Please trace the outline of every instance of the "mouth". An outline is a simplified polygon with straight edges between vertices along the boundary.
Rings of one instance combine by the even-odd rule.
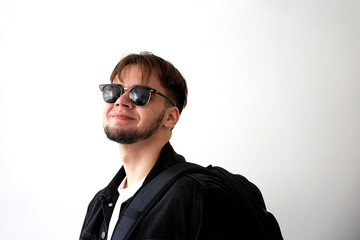
[[[118,120],[135,120],[134,118],[126,114],[120,113],[113,113],[112,115],[111,113],[111,118]]]

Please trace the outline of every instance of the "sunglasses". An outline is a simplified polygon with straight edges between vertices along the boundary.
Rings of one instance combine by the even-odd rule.
[[[125,89],[129,91],[129,97],[132,103],[136,106],[143,106],[147,105],[150,100],[152,92],[159,95],[170,101],[173,106],[175,106],[175,103],[168,97],[156,90],[148,87],[142,86],[136,86],[129,88],[125,88],[122,86],[118,84],[101,84],[103,85],[99,85],[99,87],[103,94],[103,98],[105,102],[112,104],[116,102],[119,97],[125,93]]]

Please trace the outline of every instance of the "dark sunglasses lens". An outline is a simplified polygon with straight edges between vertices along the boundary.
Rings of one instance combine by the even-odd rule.
[[[134,105],[139,106],[143,106],[147,104],[150,96],[150,94],[149,90],[141,87],[135,87],[130,90],[130,98]]]
[[[103,90],[103,97],[105,102],[110,103],[115,103],[117,99],[121,96],[121,88],[117,86],[113,86],[107,85],[109,86],[105,86]]]

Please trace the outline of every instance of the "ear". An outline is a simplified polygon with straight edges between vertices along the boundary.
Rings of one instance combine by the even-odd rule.
[[[166,128],[170,128],[170,129],[174,128],[177,123],[179,119],[180,114],[178,108],[176,107],[172,107],[167,109],[166,114],[164,118],[164,123],[163,123]]]

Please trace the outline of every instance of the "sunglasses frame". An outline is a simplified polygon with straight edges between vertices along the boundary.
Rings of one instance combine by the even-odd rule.
[[[104,88],[107,86],[119,87],[121,91],[120,98],[125,92],[125,90],[128,90],[130,95],[130,92],[132,89],[139,88],[145,89],[149,91],[149,97],[145,105],[136,105],[131,99],[129,95],[129,97],[130,101],[136,106],[146,106],[149,102],[151,98],[152,93],[158,94],[159,95],[170,101],[173,106],[175,106],[175,104],[173,100],[172,100],[168,97],[155,89],[145,86],[140,86],[138,85],[133,87],[127,88],[126,88],[119,84],[102,84],[98,86],[103,93]]]

